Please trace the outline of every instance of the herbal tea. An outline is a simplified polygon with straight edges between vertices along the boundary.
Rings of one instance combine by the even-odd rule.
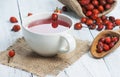
[[[36,33],[57,33],[65,31],[69,29],[70,28],[70,24],[68,24],[68,23],[61,20],[53,21],[50,19],[39,19],[41,20],[37,20],[33,22],[28,25],[29,30]],[[55,25],[57,22],[58,26],[55,28],[51,25]],[[53,23],[54,22],[56,23]]]

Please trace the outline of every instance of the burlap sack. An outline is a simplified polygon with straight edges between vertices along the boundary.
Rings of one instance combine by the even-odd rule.
[[[82,10],[82,8],[78,2],[77,0],[57,0],[67,6],[72,10],[79,16],[82,17],[86,17]],[[104,11],[104,12],[99,14],[98,16],[101,17],[99,16],[105,15],[112,11],[116,5],[117,4],[117,0],[115,0],[115,1],[112,5],[112,7],[108,10]]]

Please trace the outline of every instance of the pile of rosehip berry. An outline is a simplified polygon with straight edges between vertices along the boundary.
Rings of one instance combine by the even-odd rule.
[[[98,17],[95,19],[88,18],[86,17],[82,17],[80,22],[76,23],[74,26],[74,27],[76,30],[80,30],[82,28],[82,24],[86,24],[87,25],[89,29],[94,30],[95,29],[99,31],[104,30],[102,29],[111,30],[115,27],[120,25],[120,19],[116,19],[112,16],[106,17],[108,16],[102,15],[104,16]]]
[[[97,47],[96,45],[97,50],[95,50],[99,53],[109,51],[113,46],[114,48],[114,46],[119,40],[120,39],[116,36],[109,36],[111,35],[104,37],[100,38],[100,40],[98,42]]]
[[[94,18],[95,15],[96,17],[99,13],[103,13],[103,12],[110,9],[115,2],[114,0],[78,0],[78,2],[82,8],[83,13],[88,17],[93,18]]]
[[[74,27],[76,30],[80,30],[82,28],[82,24],[85,24],[89,27],[87,28],[94,30],[92,29],[97,29],[99,31],[104,30],[102,29],[111,30],[115,27],[119,25],[120,25],[120,19],[115,19],[115,17],[113,16],[107,16],[103,15],[100,17],[97,15],[105,11],[110,9],[112,5],[115,1],[113,0],[78,0],[78,1],[82,8],[83,13],[87,16],[86,17],[82,17],[80,20],[80,22],[76,23],[74,26]]]

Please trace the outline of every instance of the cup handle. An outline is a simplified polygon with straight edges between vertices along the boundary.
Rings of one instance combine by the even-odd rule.
[[[74,37],[67,33],[63,33],[65,34],[60,34],[60,46],[59,51],[60,53],[64,53],[69,52],[74,50],[76,46],[76,42],[74,38]],[[62,43],[67,42],[67,46],[62,45],[64,44]]]

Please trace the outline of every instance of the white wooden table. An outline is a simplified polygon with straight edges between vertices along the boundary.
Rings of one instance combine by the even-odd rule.
[[[0,0],[0,51],[5,50],[6,48],[14,43],[16,39],[22,36],[22,32],[11,32],[11,29],[14,24],[10,23],[9,20],[10,17],[13,16],[17,17],[19,21],[19,25],[20,24],[22,23],[22,19],[27,16],[28,12],[30,12],[34,14],[36,13],[49,11],[53,12],[53,10],[57,7],[61,8],[63,5],[56,0]],[[69,67],[60,72],[58,76],[56,77],[120,77],[120,47],[112,53],[103,58],[99,59],[95,59],[91,57],[89,53],[87,53],[84,55],[77,61]],[[0,77],[36,77],[36,76],[30,73],[17,69],[13,68],[0,64]],[[76,37],[77,37],[82,40],[88,40],[92,42],[94,38],[99,32],[95,30],[90,30],[86,27],[85,27],[81,29],[83,30],[73,30],[73,32],[72,34]],[[120,9],[119,11],[120,5],[119,6],[120,0],[118,0],[118,3],[115,9],[110,13],[107,15],[112,15],[116,17],[116,18],[120,18]],[[71,12],[67,12],[69,13],[64,13],[70,16],[74,21],[75,22],[79,21],[79,18],[75,13]],[[117,29],[118,29],[118,27],[114,28]]]

